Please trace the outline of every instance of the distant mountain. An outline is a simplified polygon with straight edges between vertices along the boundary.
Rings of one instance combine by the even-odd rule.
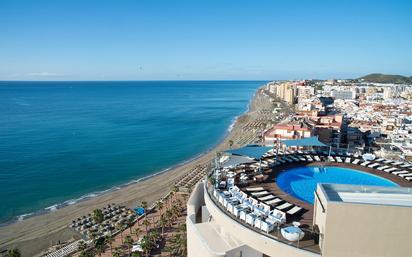
[[[412,84],[412,76],[410,77],[399,75],[389,75],[378,73],[373,73],[365,76],[359,78],[359,79],[367,82],[380,83],[386,83],[405,84]]]

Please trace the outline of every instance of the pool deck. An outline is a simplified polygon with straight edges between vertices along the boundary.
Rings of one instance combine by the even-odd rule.
[[[287,222],[295,221],[299,221],[304,227],[308,226],[312,226],[313,222],[313,205],[300,200],[294,197],[283,191],[277,186],[276,179],[279,174],[284,171],[291,168],[309,166],[333,166],[338,167],[349,168],[365,172],[381,177],[385,178],[403,187],[412,187],[412,183],[400,177],[387,172],[349,163],[325,162],[302,162],[298,163],[288,163],[276,166],[271,170],[264,172],[269,176],[262,182],[254,184],[265,188],[273,194],[283,199],[284,200],[304,208],[304,210],[300,214],[296,215]]]

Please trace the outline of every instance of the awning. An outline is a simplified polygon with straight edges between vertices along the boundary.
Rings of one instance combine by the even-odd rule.
[[[221,165],[224,167],[234,167],[240,164],[252,163],[256,162],[256,160],[248,157],[242,156],[238,156],[232,155]]]
[[[299,139],[287,140],[283,140],[280,142],[289,147],[292,146],[328,146],[326,145],[320,141],[319,140],[317,136],[312,137]]]
[[[271,147],[256,145],[247,145],[247,146],[240,148],[236,149],[226,150],[225,152],[233,155],[244,156],[245,156],[258,160],[267,152],[273,148]]]

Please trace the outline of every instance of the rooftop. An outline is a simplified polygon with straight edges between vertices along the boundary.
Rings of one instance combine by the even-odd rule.
[[[319,188],[323,191],[328,200],[328,201],[337,202],[356,203],[386,205],[401,206],[412,207],[412,188],[402,187],[390,187],[368,186],[357,185],[339,184],[318,184]]]

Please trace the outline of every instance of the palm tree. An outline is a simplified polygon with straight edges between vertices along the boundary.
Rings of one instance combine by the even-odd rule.
[[[93,220],[97,223],[99,224],[103,222],[104,218],[104,217],[103,213],[101,209],[95,209],[93,212]]]
[[[145,219],[142,224],[145,226],[146,234],[148,233],[148,225],[149,227],[151,223],[150,222],[148,219]]]
[[[164,206],[163,207],[163,202],[161,201],[159,201],[156,203],[156,207],[159,211],[160,213],[160,217],[162,215],[162,211]]]
[[[145,236],[144,236],[142,241],[141,243],[141,247],[145,253],[147,257],[149,256],[149,253],[152,248],[152,244],[151,241],[147,235]]]
[[[95,250],[97,254],[101,257],[101,254],[104,253],[104,242],[101,242],[95,245]]]
[[[136,235],[136,240],[140,239],[139,238],[139,235],[141,232],[140,228],[138,227],[134,230],[134,234]]]
[[[105,241],[108,245],[109,244],[111,254],[113,254],[112,247],[114,239],[112,235],[111,234],[107,234],[105,237]]]
[[[182,234],[177,234],[173,236],[171,240],[173,247],[176,251],[176,253],[180,256],[186,256],[187,254],[187,242],[186,237],[181,235]]]
[[[161,228],[161,233],[163,237],[164,234],[164,227],[166,226],[167,222],[166,218],[162,215],[159,220],[159,224]]]
[[[146,219],[147,214],[147,210],[148,204],[146,201],[142,201],[141,205],[144,210],[144,215]]]
[[[128,219],[126,222],[127,227],[129,227],[129,231],[131,235],[132,234],[133,220],[132,219]]]
[[[21,255],[20,250],[16,248],[12,248],[14,249],[9,249],[7,252],[6,257],[20,257]]]
[[[85,250],[87,247],[86,243],[82,240],[81,240],[78,245],[78,250],[81,251]]]
[[[112,255],[114,256],[112,257],[119,257],[123,254],[121,248],[119,247],[117,247]]]
[[[119,222],[121,223],[117,223],[116,226],[117,230],[121,231],[120,232],[121,237],[121,241],[123,244],[123,234],[122,236],[123,230],[123,222]]]
[[[125,239],[125,244],[127,245],[128,249],[129,257],[131,254],[131,247],[133,244],[133,240],[131,236],[129,235],[127,235]]]

